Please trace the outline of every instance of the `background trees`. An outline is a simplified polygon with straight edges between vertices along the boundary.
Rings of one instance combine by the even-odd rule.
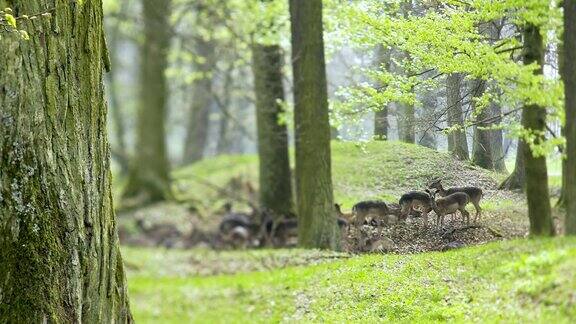
[[[128,180],[124,193],[124,198],[139,198],[140,202],[153,202],[165,199],[171,195],[169,165],[166,146],[166,125],[168,91],[165,73],[171,36],[171,29],[168,21],[170,13],[171,0],[142,0],[144,27],[144,41],[141,48],[141,56],[139,82],[140,82],[139,105],[136,130],[136,141],[134,159],[131,164]]]
[[[23,40],[18,33],[1,33],[0,46],[0,161],[0,322],[11,323],[66,322],[110,322],[125,323],[131,321],[124,270],[118,244],[118,238],[111,196],[110,153],[106,133],[107,106],[104,100],[103,69],[109,69],[108,52],[104,40],[102,3],[98,1],[68,2],[53,2],[38,0],[0,2],[0,7],[12,6],[14,16],[18,18],[19,28],[28,32],[29,40]],[[28,20],[20,17],[37,14],[35,19]]]

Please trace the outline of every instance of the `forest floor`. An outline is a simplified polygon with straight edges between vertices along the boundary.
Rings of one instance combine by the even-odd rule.
[[[270,250],[223,252],[208,251],[123,248],[123,255],[127,268],[132,311],[137,323],[266,323],[303,321],[308,322],[428,322],[437,321],[476,322],[535,322],[570,323],[576,316],[576,239],[557,238],[544,240],[517,240],[497,242],[445,252],[433,252],[408,255],[388,254],[370,254],[358,256],[329,252],[294,250]]]

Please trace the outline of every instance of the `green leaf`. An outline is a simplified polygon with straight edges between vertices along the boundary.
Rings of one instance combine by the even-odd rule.
[[[6,13],[4,17],[7,23],[14,28],[17,28],[17,25],[16,20],[12,14]]]

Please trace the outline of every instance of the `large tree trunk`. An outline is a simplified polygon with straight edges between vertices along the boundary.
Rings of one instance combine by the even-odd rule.
[[[75,1],[14,0],[9,2],[0,0],[0,8],[11,6],[16,17],[50,10],[53,15],[31,21],[19,20],[19,28],[27,30],[31,41],[20,40],[16,33],[2,33],[0,40],[0,225],[0,323],[122,323],[131,322],[126,283],[119,246],[111,193],[109,150],[106,131],[107,107],[104,99],[103,76],[104,62],[108,63],[103,31],[101,1]]]
[[[486,129],[493,123],[485,121],[491,116],[490,107],[484,107],[476,116],[477,123],[474,128],[474,135],[472,159],[473,163],[483,168],[490,170],[494,169],[491,143],[492,145],[491,131]],[[474,94],[473,102],[472,103],[473,110],[476,110],[476,103],[474,99],[482,96],[486,90],[486,81],[482,80],[474,80],[472,90]]]
[[[379,140],[386,140],[388,137],[389,122],[388,121],[388,106],[387,104],[381,107],[377,107],[374,113],[374,139]],[[388,72],[390,70],[391,60],[391,50],[387,49],[382,46],[378,46],[376,50],[376,60],[378,69],[384,69]]]
[[[526,186],[526,190],[528,205],[528,213],[530,221],[530,235],[554,235],[554,228],[551,215],[551,209],[549,195],[548,181],[546,160],[545,156],[534,157],[529,145],[525,145],[523,149],[525,165]],[[538,27],[529,24],[524,27],[524,45],[523,60],[526,65],[536,63],[540,66],[536,73],[543,74],[544,54],[544,47],[543,40]],[[522,123],[525,129],[533,133],[540,134],[544,134],[545,130],[546,116],[546,108],[533,104],[524,106],[522,113]],[[544,140],[543,135],[536,135],[535,144],[539,144]]]
[[[199,37],[195,43],[196,55],[200,57],[200,61],[195,64],[195,72],[199,74],[199,78],[193,82],[193,86],[192,103],[188,127],[188,132],[185,142],[184,163],[192,163],[202,159],[207,143],[210,108],[213,98],[213,93],[212,88],[213,78],[212,74],[215,69],[216,59],[215,61],[216,51],[214,40],[210,38],[206,39]],[[198,22],[206,25],[210,23],[211,19],[202,19]]]
[[[435,118],[436,109],[438,105],[438,91],[427,91],[422,94],[422,113],[419,119],[423,121],[433,121]],[[418,144],[436,150],[438,145],[434,129],[427,129],[424,126],[422,130],[423,133],[418,135]]]
[[[169,171],[169,163],[167,155],[165,127],[168,93],[165,72],[170,41],[170,27],[168,22],[171,4],[171,0],[142,0],[144,21],[144,42],[141,49],[140,94],[140,105],[138,113],[135,154],[134,160],[131,166],[128,183],[124,192],[124,198],[138,198],[139,202],[152,202],[166,199],[171,197]]]
[[[576,1],[570,0],[564,0],[563,4],[564,12],[564,34],[563,39],[564,43],[563,50],[565,62],[569,62],[569,64],[562,64],[561,68],[563,69],[562,76],[564,81],[565,91],[565,123],[564,132],[566,139],[566,154],[567,158],[563,166],[563,193],[566,206],[565,233],[569,235],[576,235],[576,63]]]
[[[401,120],[402,132],[401,141],[408,143],[416,143],[415,134],[415,124],[416,120],[415,113],[415,106],[411,104],[403,103],[398,103],[397,107],[401,116],[402,116]]]
[[[322,0],[289,0],[290,11],[292,40],[292,57],[294,82],[296,169],[296,186],[299,222],[299,244],[306,247],[339,249],[340,244],[339,231],[336,224],[333,202],[333,193],[331,173],[330,129],[328,111],[326,69],[324,51],[322,16]]]
[[[281,124],[279,119],[283,111],[284,92],[283,85],[282,63],[283,57],[281,48],[277,45],[264,45],[256,44],[252,46],[254,80],[255,86],[259,165],[260,203],[262,207],[271,211],[277,216],[290,214],[292,210],[292,194],[291,175],[289,163],[288,144],[288,133],[286,124]]]
[[[464,120],[462,108],[462,98],[461,91],[463,76],[460,74],[454,74],[447,75],[446,82],[447,104],[448,107],[447,112],[447,118],[448,126],[451,127],[458,125],[462,127],[462,129],[451,132],[448,136],[450,136],[449,143],[449,148],[452,148],[451,153],[459,159],[462,160],[469,160],[468,146],[466,134],[463,128],[464,124]]]

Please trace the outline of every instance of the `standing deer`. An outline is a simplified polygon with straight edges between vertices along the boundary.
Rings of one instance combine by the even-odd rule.
[[[471,203],[473,204],[476,210],[475,221],[476,222],[480,221],[481,212],[480,201],[483,196],[483,192],[481,188],[471,186],[463,187],[456,187],[444,189],[441,182],[441,179],[437,179],[432,182],[428,187],[431,189],[437,189],[436,193],[438,193],[441,197],[445,197],[458,192],[464,193],[468,195]]]
[[[465,209],[466,205],[471,202],[470,198],[466,193],[462,192],[456,192],[448,195],[442,198],[435,199],[436,193],[432,193],[427,190],[430,194],[430,200],[432,208],[436,214],[437,218],[436,225],[441,227],[443,224],[445,215],[454,213],[459,210],[465,219],[468,225],[470,220],[470,216],[469,212]]]
[[[400,209],[401,207],[400,216],[400,220],[407,220],[408,215],[412,213],[415,207],[417,207],[421,209],[424,220],[424,226],[427,227],[428,221],[428,214],[432,209],[431,198],[432,198],[428,192],[416,191],[411,191],[402,195],[399,201]]]
[[[352,211],[354,219],[354,224],[357,226],[363,225],[367,217],[372,217],[372,219],[376,224],[381,223],[387,225],[395,221],[390,217],[392,213],[385,202],[380,200],[374,200],[372,201],[363,201],[359,202],[353,206]]]

